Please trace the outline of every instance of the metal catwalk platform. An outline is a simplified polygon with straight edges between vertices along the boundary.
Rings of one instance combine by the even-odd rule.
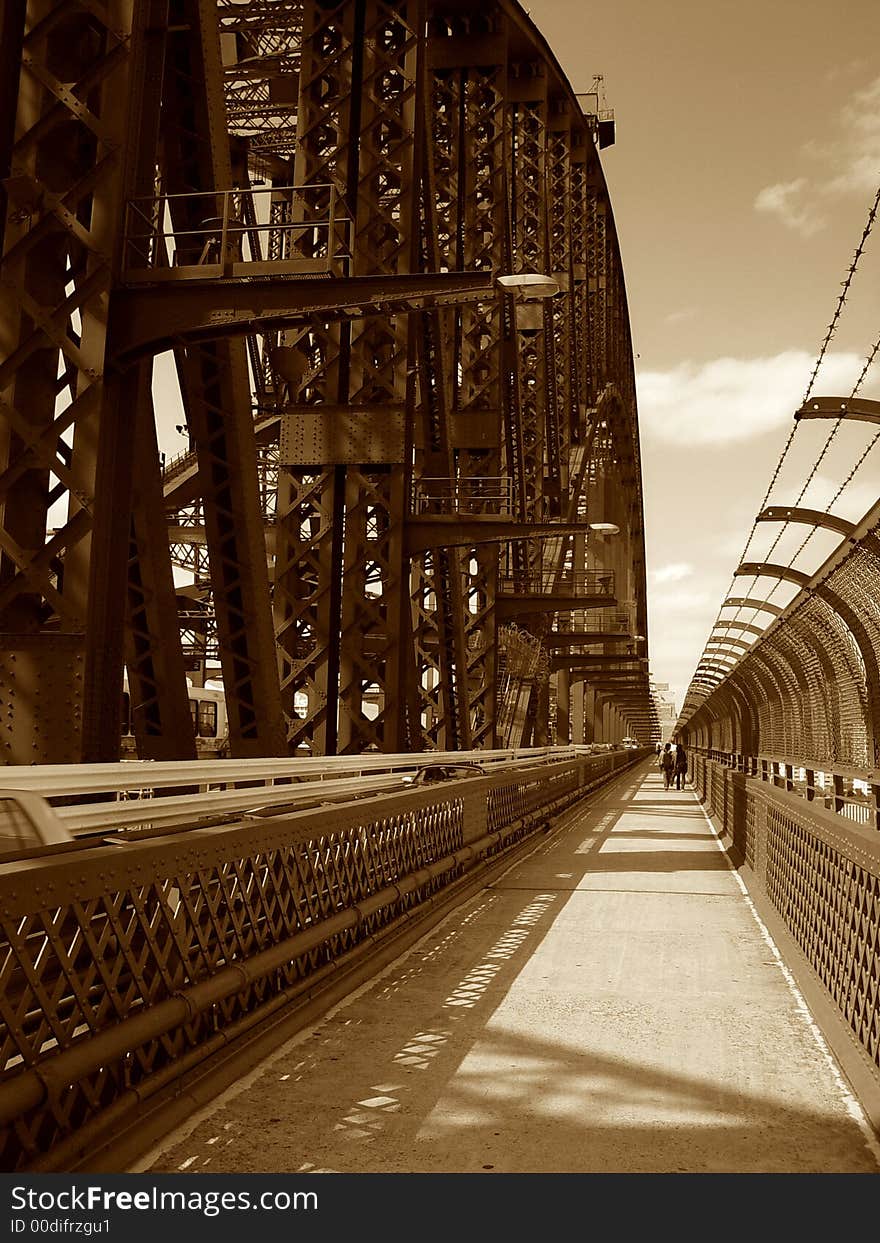
[[[140,1171],[237,1172],[879,1172],[880,1148],[838,1066],[692,789],[666,792],[652,763],[631,770],[565,816],[560,827],[344,1003],[287,1044],[132,1168]]]

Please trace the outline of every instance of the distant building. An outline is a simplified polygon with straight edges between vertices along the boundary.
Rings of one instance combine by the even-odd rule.
[[[661,683],[651,681],[651,689],[656,707],[660,731],[662,739],[668,739],[671,735],[678,717],[678,711],[670,692],[668,683]]]

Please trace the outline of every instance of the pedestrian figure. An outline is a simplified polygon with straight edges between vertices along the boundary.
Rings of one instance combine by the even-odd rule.
[[[664,788],[668,790],[671,788],[675,764],[675,756],[671,749],[671,744],[667,742],[660,757],[660,767],[663,774],[664,782]]]
[[[676,747],[674,767],[675,787],[678,791],[684,788],[687,775],[688,763],[688,759],[686,751],[682,743],[678,742]]]

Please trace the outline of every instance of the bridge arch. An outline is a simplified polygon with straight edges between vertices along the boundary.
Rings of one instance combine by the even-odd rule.
[[[627,632],[648,635],[639,429],[625,280],[612,205],[599,154],[608,126],[572,85],[529,14],[513,0],[475,6],[308,0],[301,5],[260,5],[259,31],[230,33],[232,5],[186,4],[191,20],[152,29],[146,6],[130,4],[114,28],[94,14],[100,130],[126,161],[106,160],[87,144],[46,184],[52,139],[26,88],[12,102],[24,166],[6,217],[0,274],[11,345],[3,368],[0,479],[9,487],[0,536],[0,629],[10,636],[13,726],[1,736],[0,759],[13,762],[117,759],[124,665],[134,699],[151,707],[136,741],[142,758],[168,757],[194,745],[187,706],[186,674],[204,679],[175,609],[174,576],[209,584],[210,675],[223,677],[233,757],[486,747],[550,735],[553,670],[508,679],[510,621],[520,618],[543,648],[550,605],[524,610],[511,582],[597,575],[602,602],[573,581],[555,599],[582,609],[625,610]],[[150,394],[153,356],[173,348],[189,450],[163,467]],[[67,297],[65,273],[38,246],[49,200],[71,205],[53,219],[61,250],[83,247],[90,276]],[[61,2],[17,4],[32,73],[57,80],[36,18]],[[56,394],[30,384],[28,358],[42,349],[49,376],[64,353],[72,401],[56,418]],[[584,521],[591,475],[602,484],[611,542]],[[27,393],[40,445],[25,443],[8,417]],[[50,105],[74,127],[81,125],[79,95],[68,90]],[[49,536],[47,512],[67,492],[69,521]],[[447,521],[459,534],[444,544],[426,538],[426,523]],[[119,430],[121,409],[137,412],[137,435]],[[30,280],[24,256],[39,254],[48,270]],[[34,467],[35,455],[58,464],[52,482]],[[240,78],[214,54],[222,37]],[[647,712],[648,681],[635,692]]]

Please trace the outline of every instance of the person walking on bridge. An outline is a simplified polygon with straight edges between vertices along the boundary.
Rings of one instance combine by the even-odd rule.
[[[671,748],[671,744],[666,742],[660,757],[660,767],[664,780],[664,788],[667,790],[671,788],[673,778],[675,763],[675,756]]]
[[[683,789],[686,781],[688,766],[688,758],[685,748],[680,741],[676,743],[676,748],[674,766],[675,788],[679,790]]]

